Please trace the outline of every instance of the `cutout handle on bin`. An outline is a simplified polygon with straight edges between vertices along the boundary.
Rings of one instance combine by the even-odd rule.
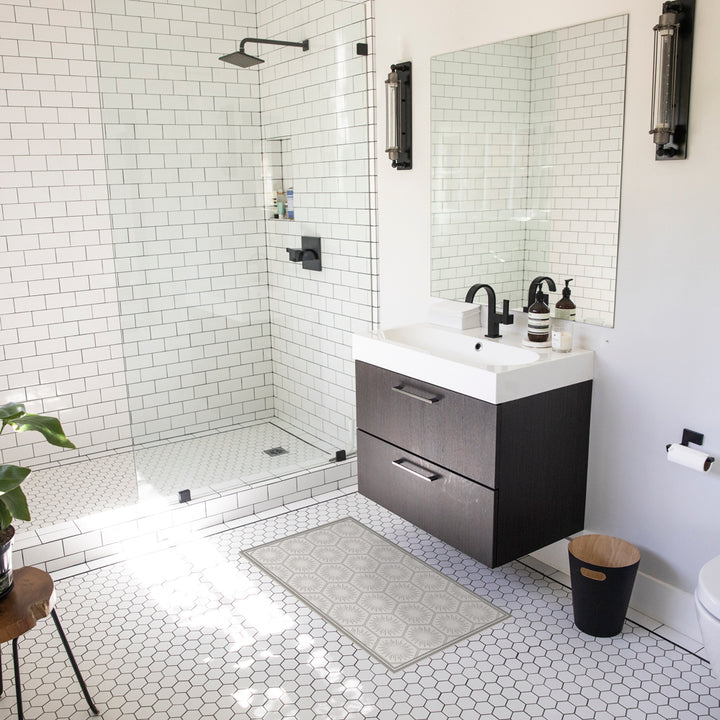
[[[597,571],[584,567],[580,567],[580,573],[584,576],[590,579],[599,581],[603,581],[607,578],[606,574],[599,571]]]

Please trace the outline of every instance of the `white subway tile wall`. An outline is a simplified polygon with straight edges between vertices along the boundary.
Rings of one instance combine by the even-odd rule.
[[[572,296],[578,307],[578,319],[600,325],[613,326],[617,251],[617,225],[619,220],[624,110],[627,16],[623,15],[535,36],[533,60],[530,184],[532,202],[526,249],[525,288],[531,278],[548,272],[557,282],[573,277]],[[552,303],[560,299],[561,283],[557,293],[551,293]]]
[[[564,278],[573,278],[573,298],[578,306],[578,320],[612,326],[615,290],[616,230],[619,214],[627,16],[621,16],[432,59],[433,105],[433,294],[461,299],[472,282],[489,282],[516,307],[525,304],[524,294],[533,276],[548,274],[560,282],[557,294],[551,294],[551,304],[558,300]]]
[[[292,138],[290,153],[283,152],[283,171],[294,192],[294,221],[273,220],[265,196],[258,193],[256,207],[266,207],[268,235],[268,265],[276,416],[335,443],[339,449],[354,449],[354,370],[351,352],[351,333],[371,328],[373,320],[374,259],[371,252],[372,196],[369,178],[375,167],[370,163],[374,147],[369,144],[369,117],[368,57],[357,54],[356,44],[368,42],[368,3],[325,0],[311,4],[285,1],[258,0],[258,37],[299,42],[309,38],[309,51],[261,44],[257,52],[266,62],[259,67],[262,126],[266,147],[276,148],[278,139]],[[300,263],[290,263],[286,247],[300,248],[303,234],[322,238],[322,272],[304,270]]]
[[[272,416],[270,340],[264,229],[255,191],[261,159],[258,87],[255,77],[217,59],[236,47],[244,36],[254,34],[254,3],[241,12],[236,3],[150,2],[117,3],[104,0],[96,4],[95,20],[109,191],[128,388],[134,439],[143,443]]]
[[[27,2],[4,0],[0,3],[0,301],[0,399],[26,402],[27,410],[59,415],[68,433],[85,452],[98,452],[129,444],[130,438],[128,403],[123,367],[118,297],[113,256],[92,11],[91,0],[61,0],[46,7],[29,7]],[[3,434],[3,462],[42,462],[73,456],[73,451],[51,447],[37,433]]]
[[[432,212],[433,222],[432,265],[432,292],[444,297],[461,300],[470,286],[477,282],[491,283],[499,297],[516,298],[522,287],[525,225],[530,127],[529,119],[531,71],[531,43],[529,37],[453,53],[431,61],[433,94],[432,122],[433,170]]]
[[[279,415],[342,447],[351,446],[354,409],[350,332],[371,325],[376,297],[372,186],[366,57],[355,55],[355,43],[367,40],[372,19],[365,2],[283,2],[208,0],[115,2],[111,0],[57,0],[51,8],[29,8],[24,1],[0,0],[0,298],[6,304],[0,317],[0,399],[26,401],[29,410],[57,414],[84,456],[129,446],[132,432],[136,441],[152,441]],[[262,138],[292,137],[297,221],[280,227],[269,218],[262,185]],[[260,45],[261,69],[241,69],[219,61],[217,56],[235,50],[244,36],[310,40],[311,51]],[[73,457],[29,436],[2,435],[3,460],[42,463]],[[310,273],[287,261],[286,246],[299,244],[301,233],[323,237],[323,273]]]

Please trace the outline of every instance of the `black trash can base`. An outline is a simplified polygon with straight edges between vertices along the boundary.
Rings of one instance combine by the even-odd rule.
[[[640,552],[635,546],[621,539],[604,535],[583,535],[571,540],[568,547],[569,555],[574,619],[576,627],[587,634],[598,637],[611,637],[619,634],[622,630],[640,559]]]

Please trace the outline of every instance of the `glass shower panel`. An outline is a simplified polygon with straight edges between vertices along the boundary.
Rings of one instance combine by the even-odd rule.
[[[351,331],[370,327],[371,299],[367,58],[356,54],[356,43],[366,41],[365,4],[336,1],[287,3],[290,34],[310,38],[310,51],[270,47],[260,68],[242,69],[217,60],[245,36],[273,36],[262,0],[248,10],[213,11],[191,1],[117,4],[96,0],[94,14],[113,242],[134,455],[141,499],[174,496],[181,490],[227,489],[327,462],[336,449],[354,448],[354,385],[350,344]],[[277,227],[266,206],[263,187],[263,138],[291,138],[296,222]],[[284,247],[300,245],[300,233],[323,237],[323,272],[311,279],[289,260]],[[330,30],[317,34],[321,19]]]
[[[294,223],[272,218],[268,212],[267,229],[270,315],[273,340],[273,367],[276,417],[330,443],[332,450],[355,450],[354,400],[354,372],[351,349],[351,333],[372,327],[373,289],[370,180],[374,150],[370,135],[370,57],[359,53],[358,45],[369,43],[372,3],[329,0],[302,3],[302,12],[294,11],[294,4],[260,0],[258,7],[258,36],[273,37],[278,9],[285,22],[282,30],[289,40],[309,40],[309,52],[263,48],[264,67],[260,72],[260,98],[264,149],[274,149],[278,139],[288,139],[291,153],[283,157],[283,175],[291,178],[294,203]],[[319,236],[322,244],[322,273],[303,270],[298,263],[289,262],[286,247],[299,248],[302,235]]]
[[[257,79],[219,63],[215,38],[254,30],[254,13],[234,12],[212,13],[191,3],[140,2],[98,7],[96,23],[111,214],[129,400],[139,481],[160,494],[207,482],[205,462],[179,468],[168,460],[181,454],[178,447],[161,454],[149,445],[189,438],[271,417],[273,409],[264,227],[254,204],[260,159]],[[166,469],[159,484],[150,476],[157,467]],[[191,476],[176,485],[177,474]],[[196,22],[180,22],[191,16]]]

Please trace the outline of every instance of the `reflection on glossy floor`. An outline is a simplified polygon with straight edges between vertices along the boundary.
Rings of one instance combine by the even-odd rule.
[[[239,428],[214,432],[172,442],[164,442],[138,449],[32,472],[23,485],[32,514],[32,523],[18,523],[18,530],[45,528],[84,517],[107,509],[120,508],[160,497],[177,496],[177,492],[188,487],[200,492],[204,489],[222,490],[249,484],[326,463],[330,453],[302,439],[294,429],[270,421]],[[264,450],[281,447],[288,452],[278,455],[267,455]]]
[[[519,561],[491,571],[357,494],[339,494],[319,503],[309,500],[264,519],[248,518],[245,525],[171,549],[57,581],[58,608],[90,689],[105,718],[251,718],[423,720],[498,718],[590,718],[601,720],[616,718],[720,718],[720,683],[710,676],[708,665],[697,656],[629,621],[617,638],[595,639],[574,628],[569,590]],[[350,515],[512,615],[506,621],[398,672],[389,672],[324,620],[239,555],[242,550]],[[20,641],[26,718],[88,717],[87,709],[52,627],[42,621]],[[3,656],[7,691],[0,701],[0,720],[15,717],[8,651]]]

